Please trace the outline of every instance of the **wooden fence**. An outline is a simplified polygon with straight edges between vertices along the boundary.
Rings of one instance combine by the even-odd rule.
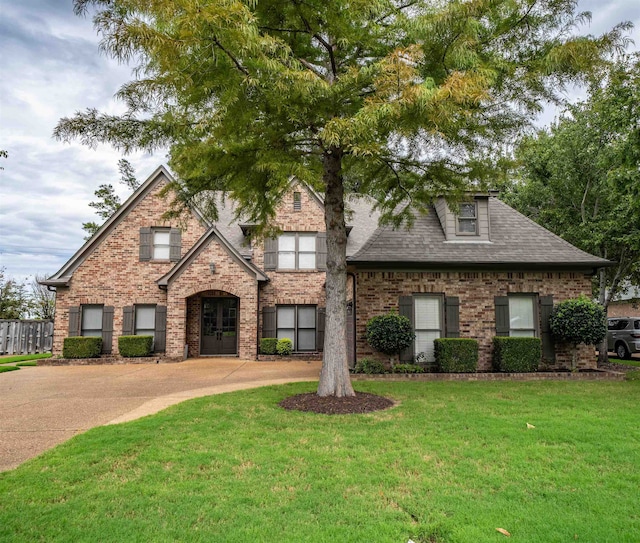
[[[53,320],[0,320],[0,355],[9,354],[27,354],[51,352],[53,343]]]

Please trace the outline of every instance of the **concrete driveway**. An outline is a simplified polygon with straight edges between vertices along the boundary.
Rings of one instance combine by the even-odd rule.
[[[289,382],[318,380],[321,362],[252,362],[233,359],[209,358],[191,360],[173,364],[145,364],[127,365],[23,367],[20,371],[0,373],[0,471],[8,470],[77,434],[97,426],[113,423],[124,422],[157,412],[169,406],[191,398],[243,389]]]

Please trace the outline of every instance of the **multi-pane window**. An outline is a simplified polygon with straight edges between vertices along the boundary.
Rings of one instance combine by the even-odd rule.
[[[156,305],[135,305],[135,335],[146,335],[155,336],[155,321]]]
[[[293,343],[293,349],[296,351],[316,351],[316,306],[277,306],[277,339],[287,338],[291,339]]]
[[[153,232],[153,247],[152,258],[155,260],[170,260],[170,229],[155,229]]]
[[[458,234],[477,234],[477,207],[475,202],[473,203],[464,203],[460,204],[458,219]]]
[[[535,324],[536,320],[535,303],[535,296],[509,296],[509,335],[516,337],[536,337],[536,328]]]
[[[416,355],[424,353],[428,362],[435,361],[435,353],[434,340],[438,338],[442,337],[442,296],[416,296],[414,299],[414,329],[416,335],[414,345]]]
[[[287,233],[279,236],[278,241],[278,269],[287,269],[312,270],[316,268],[316,234],[292,233]]]
[[[103,309],[103,305],[83,305],[81,311],[81,336],[102,336]]]

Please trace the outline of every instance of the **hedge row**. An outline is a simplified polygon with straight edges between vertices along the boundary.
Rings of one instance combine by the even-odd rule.
[[[118,349],[121,356],[126,357],[143,357],[152,355],[153,340],[153,336],[147,335],[135,335],[133,336],[122,336],[118,337]]]
[[[439,338],[434,340],[435,352],[436,368],[438,372],[449,373],[457,373],[476,372],[478,363],[478,341],[474,339],[464,338]]]
[[[283,356],[291,355],[293,351],[293,343],[291,339],[287,338],[277,339],[279,338],[262,338],[260,341],[260,354],[271,355],[277,354]]]
[[[541,340],[535,337],[493,337],[494,350],[493,365],[496,370],[502,372],[535,372],[538,368],[542,353]]]
[[[63,358],[73,359],[92,358],[96,358],[100,356],[102,349],[102,337],[98,336],[77,336],[65,338],[63,344]]]

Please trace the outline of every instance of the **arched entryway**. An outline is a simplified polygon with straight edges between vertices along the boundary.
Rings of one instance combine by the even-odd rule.
[[[217,355],[234,356],[238,354],[239,319],[240,299],[224,291],[203,291],[188,298],[187,303],[188,323],[187,332],[190,356],[208,356]]]

